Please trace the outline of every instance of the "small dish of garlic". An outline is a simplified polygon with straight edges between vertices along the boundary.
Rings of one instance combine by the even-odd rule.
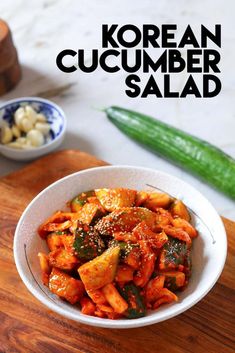
[[[56,148],[62,141],[64,136],[66,125],[66,119],[64,113],[61,108],[52,102],[38,97],[25,97],[6,102],[5,104],[0,107],[0,152],[7,157],[19,160],[26,160],[33,159],[49,152]]]
[[[48,134],[50,130],[50,125],[47,121],[45,115],[41,113],[37,113],[33,107],[29,105],[25,105],[27,106],[22,106],[17,109],[14,114],[14,121],[11,127],[6,121],[1,128],[1,143],[10,147],[18,149],[26,149],[35,148],[43,145]]]

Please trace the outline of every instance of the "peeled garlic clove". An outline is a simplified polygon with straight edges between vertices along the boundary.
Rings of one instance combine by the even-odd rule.
[[[17,109],[14,114],[14,118],[15,124],[19,127],[20,127],[20,123],[23,118],[24,118],[26,114],[25,115],[25,111],[23,107],[21,107]]]
[[[17,138],[19,138],[21,135],[20,129],[15,125],[13,125],[11,129],[12,131],[13,136]]]
[[[35,146],[32,146],[31,142],[26,138],[28,137],[23,138],[26,139],[22,142],[24,142],[22,145],[22,149],[27,150],[35,148]]]
[[[35,129],[39,131],[45,136],[49,133],[50,129],[50,125],[46,123],[37,122],[35,125]]]
[[[47,121],[47,120],[44,114],[40,113],[38,113],[37,116],[37,122],[42,122],[43,123]]]
[[[30,141],[31,145],[35,147],[39,147],[39,146],[43,145],[44,141],[44,139],[43,134],[39,131],[35,129],[30,130],[27,134],[27,140]]]
[[[33,124],[31,120],[30,120],[26,117],[22,119],[20,123],[20,124],[22,131],[27,132],[29,132],[32,128],[33,130]]]
[[[11,142],[7,144],[7,146],[17,149],[22,149],[22,147],[23,145],[19,143],[18,144],[15,140],[14,142]]]
[[[26,145],[33,147],[32,146],[31,142],[27,137],[27,135],[26,138]]]
[[[25,107],[25,112],[28,118],[31,122],[34,125],[37,119],[37,113],[31,106],[27,105]]]
[[[7,125],[3,125],[1,129],[1,143],[3,144],[7,144],[11,142],[13,138],[13,134],[11,128]]]
[[[27,141],[26,137],[20,137],[16,139],[15,142],[16,142],[22,145],[26,144]]]

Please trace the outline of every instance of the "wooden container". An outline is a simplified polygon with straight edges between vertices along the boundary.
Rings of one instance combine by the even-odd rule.
[[[4,94],[13,88],[19,81],[21,77],[21,71],[19,63],[16,49],[13,43],[11,32],[6,22],[0,19],[0,95]]]

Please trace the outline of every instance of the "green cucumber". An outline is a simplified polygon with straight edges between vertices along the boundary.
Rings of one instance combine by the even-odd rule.
[[[87,201],[87,199],[88,197],[95,196],[95,194],[94,190],[92,190],[85,192],[81,193],[75,197],[70,201],[70,205],[73,212],[77,212]]]
[[[127,302],[128,304],[128,308],[126,312],[126,317],[129,319],[134,319],[139,318],[145,316],[146,312],[146,309],[143,298],[140,293],[139,289],[132,283],[128,284],[127,284],[122,288],[120,288],[120,293]]]
[[[184,265],[186,255],[188,251],[186,243],[175,238],[173,238],[169,236],[168,239],[167,243],[165,243],[163,247],[159,256],[159,263],[161,267],[161,270],[166,270],[177,269],[179,265]]]
[[[184,132],[160,121],[140,113],[128,110],[123,108],[113,106],[105,109],[108,119],[118,127],[123,132],[136,141],[147,147],[154,152],[172,161],[184,169],[188,170],[230,197],[235,199],[235,160],[218,148],[198,138]]]
[[[114,239],[113,239],[108,243],[108,247],[114,247],[119,246],[120,248],[120,258],[123,259],[127,258],[130,253],[131,253],[133,249],[139,248],[139,244],[133,244],[127,243],[123,241],[118,241]]]
[[[94,228],[90,226],[86,226],[86,230],[81,228],[77,228],[75,232],[75,238],[73,246],[75,251],[75,253],[78,257],[79,259],[84,260],[91,260],[102,254],[105,249],[104,243],[98,233],[94,229]]]

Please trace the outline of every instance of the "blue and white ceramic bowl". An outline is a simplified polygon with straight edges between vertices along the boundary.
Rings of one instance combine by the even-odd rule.
[[[24,150],[16,149],[4,145],[0,143],[0,153],[7,157],[11,159],[18,160],[31,160],[46,154],[52,151],[58,147],[62,142],[64,138],[66,127],[66,118],[64,113],[62,109],[57,105],[51,101],[38,97],[22,97],[20,98],[14,99],[6,102],[0,106],[0,126],[4,120],[5,121],[12,126],[14,117],[14,113],[18,108],[22,106],[29,105],[33,108],[39,113],[44,114],[47,119],[47,121],[50,125],[50,129],[49,134],[45,142],[42,146],[31,149]]]

